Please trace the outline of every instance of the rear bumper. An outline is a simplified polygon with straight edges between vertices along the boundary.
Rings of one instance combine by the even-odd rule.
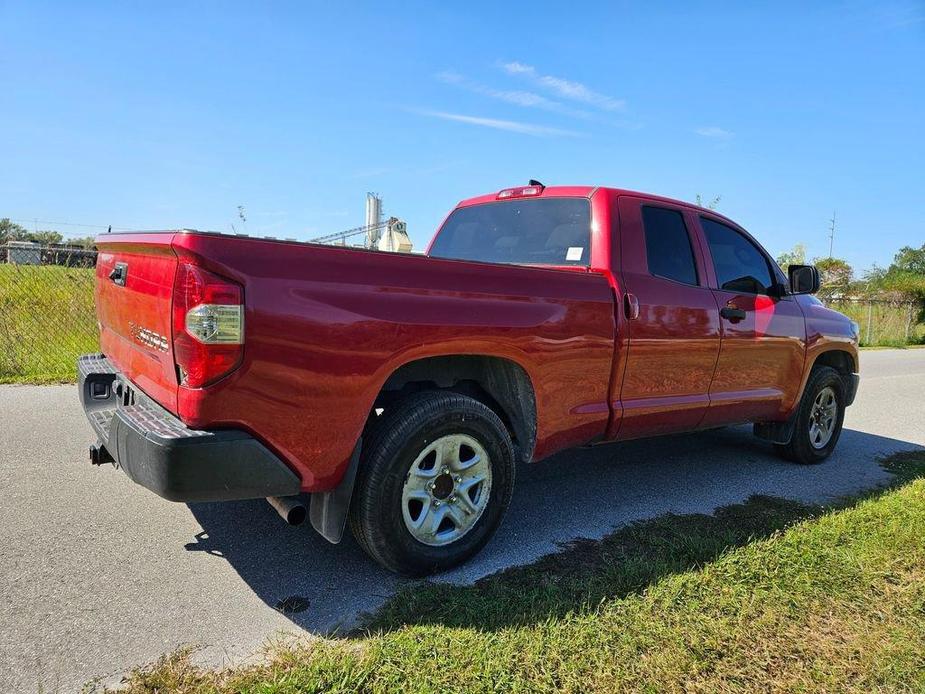
[[[239,430],[204,431],[189,429],[179,420],[137,389],[102,355],[85,355],[78,359],[79,396],[84,410],[105,451],[132,480],[168,500],[184,502],[244,499],[294,495],[300,492],[300,479],[276,455],[247,433]]]

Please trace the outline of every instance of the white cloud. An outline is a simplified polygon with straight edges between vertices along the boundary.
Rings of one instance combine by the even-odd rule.
[[[528,135],[540,137],[567,136],[571,137],[580,136],[580,133],[551,127],[521,122],[436,111],[417,111],[422,115],[458,122]]]
[[[509,74],[535,74],[535,69],[531,66],[520,63],[516,61],[504,64],[503,67]]]
[[[699,135],[707,138],[727,140],[733,137],[734,133],[717,126],[703,126],[695,129],[694,132]]]
[[[502,64],[502,69],[509,74],[525,78],[529,80],[534,84],[565,99],[587,104],[606,111],[623,111],[626,106],[625,100],[616,98],[594,91],[582,83],[555,76],[540,74],[533,66],[515,61]]]
[[[478,83],[454,72],[442,72],[436,75],[438,80],[447,84],[455,85],[468,91],[486,96],[507,103],[527,108],[535,108],[578,118],[587,119],[592,116],[587,112],[575,109],[536,93],[522,90],[501,90]]]

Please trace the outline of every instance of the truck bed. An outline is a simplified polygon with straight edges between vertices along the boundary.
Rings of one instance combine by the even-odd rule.
[[[192,428],[217,430],[229,428],[248,431],[288,464],[301,479],[302,491],[325,491],[339,480],[384,381],[399,367],[422,357],[474,354],[498,356],[520,365],[535,385],[537,428],[533,458],[542,458],[546,452],[602,436],[610,418],[610,390],[615,334],[613,291],[605,276],[582,269],[555,269],[467,262],[302,243],[184,231],[107,235],[98,240],[97,303],[103,353],[140,390]],[[181,386],[174,363],[171,315],[173,282],[180,262],[195,265],[243,286],[245,339],[241,365],[223,379],[202,389]],[[109,278],[120,262],[127,267],[124,287]]]

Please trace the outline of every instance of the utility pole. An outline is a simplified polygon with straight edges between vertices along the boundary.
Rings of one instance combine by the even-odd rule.
[[[830,248],[829,259],[833,258],[833,247],[835,231],[836,221],[836,214],[833,209],[833,215],[830,221],[830,235],[829,233],[830,241]]]

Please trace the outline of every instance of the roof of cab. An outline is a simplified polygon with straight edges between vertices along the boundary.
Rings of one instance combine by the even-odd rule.
[[[544,188],[540,194],[532,197],[536,198],[543,197],[589,197],[599,187],[591,186],[549,186]],[[486,194],[464,200],[458,203],[457,207],[464,207],[479,204],[498,201],[499,190],[491,193]],[[517,199],[517,200],[525,198],[508,198],[503,200]],[[512,186],[512,188],[525,187],[523,186]]]
[[[539,195],[527,197],[515,197],[499,199],[498,195],[501,191],[497,191],[462,200],[457,204],[457,208],[480,204],[515,200],[534,199],[548,197],[590,197],[596,192],[600,190],[608,191],[616,197],[623,196],[630,196],[643,198],[654,201],[667,203],[705,212],[727,221],[738,227],[739,225],[724,215],[715,211],[693,203],[654,194],[631,190],[606,186],[585,186],[546,186]],[[513,186],[510,188],[517,188],[525,186]],[[500,190],[509,190],[507,187]]]

